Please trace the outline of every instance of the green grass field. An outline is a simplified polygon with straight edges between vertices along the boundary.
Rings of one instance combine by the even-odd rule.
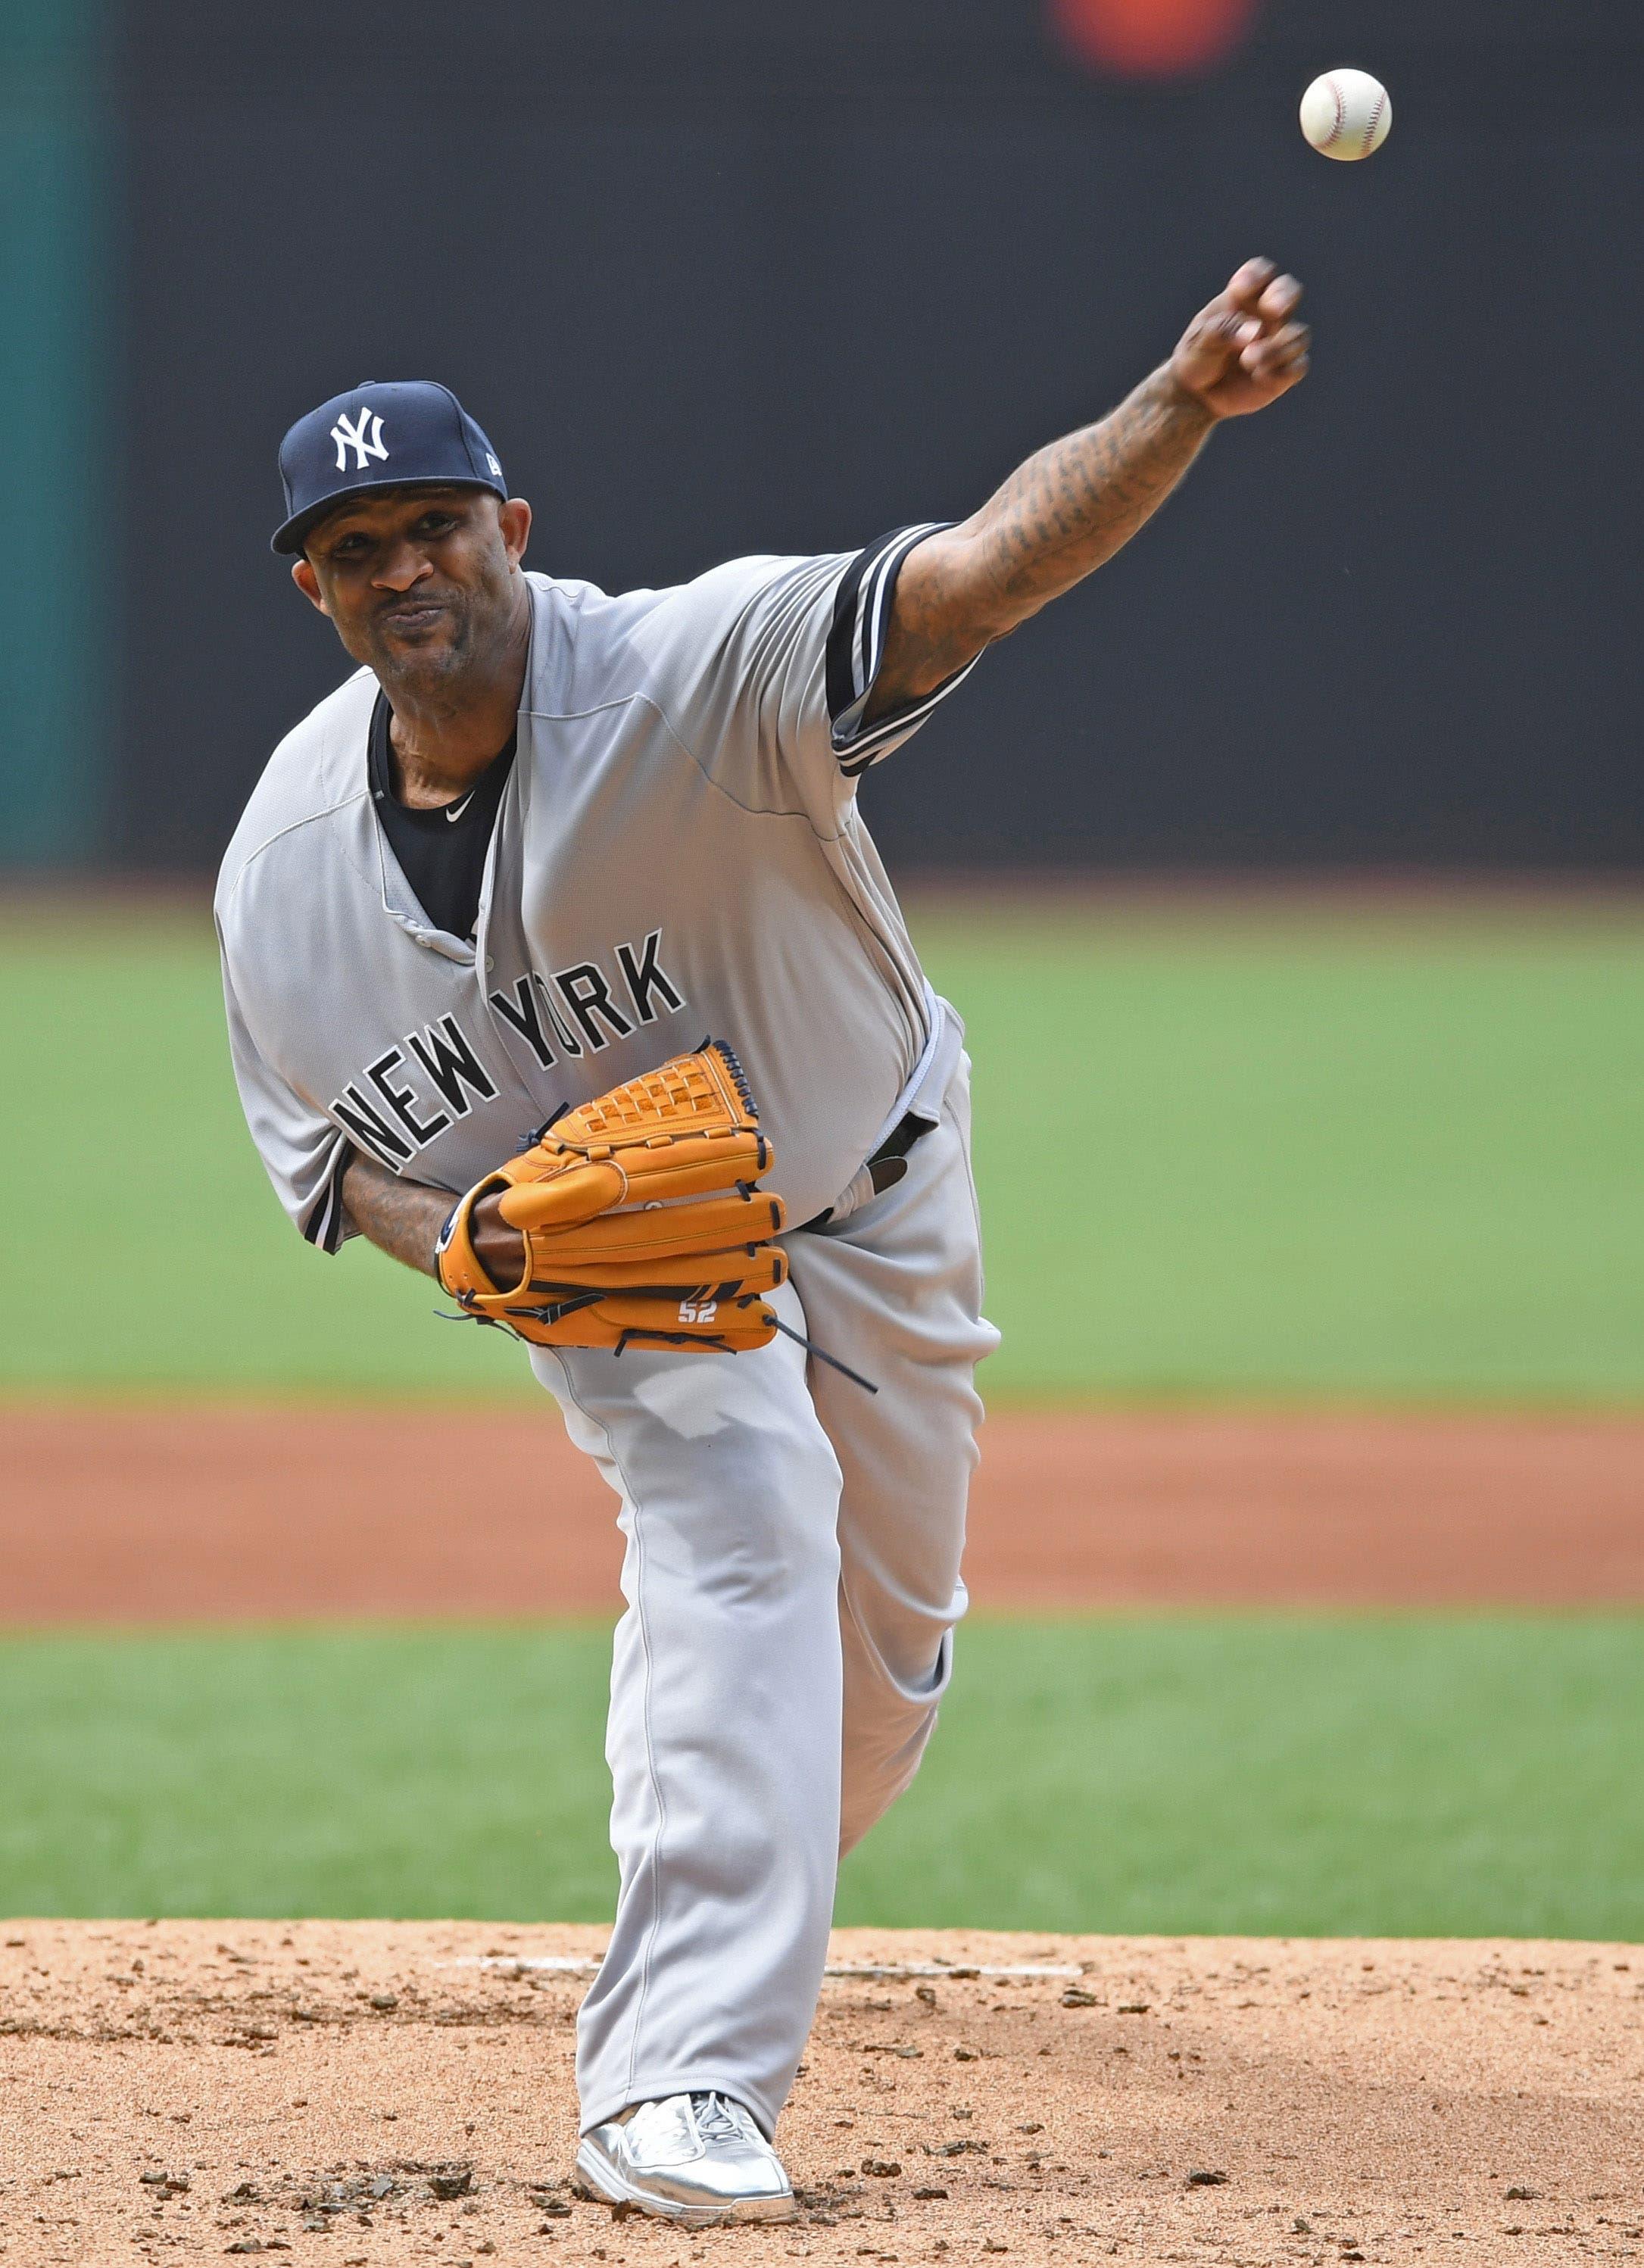
[[[955,1690],[917,1786],[845,1866],[841,1921],[1177,1933],[1530,1934],[1644,1939],[1644,1778],[1637,1771],[1636,1729],[1644,1708],[1644,1622],[1623,1619],[1101,1618],[1061,1624],[979,1623],[963,1634]],[[613,1895],[601,1738],[608,1639],[602,1630],[500,1628],[10,1640],[0,1650],[0,1911],[7,1913],[403,1916],[605,1919]]]
[[[933,973],[969,1021],[992,1310],[1006,1337],[985,1380],[993,1399],[1637,1404],[1644,1395],[1644,913],[1564,907],[1077,911],[986,902],[925,907],[914,922]],[[842,1920],[1073,1928],[1644,1935],[1644,1783],[1635,1756],[1644,1687],[1644,1622],[1624,1617],[1394,1619],[1207,1616],[980,1624],[965,1633],[955,1693],[920,1783],[844,1871]],[[0,1911],[605,1918],[613,1892],[601,1743],[608,1638],[589,1628],[17,1637],[0,1643]],[[0,917],[0,1041],[16,1067],[0,1125],[13,1293],[0,1311],[0,1393],[535,1397],[515,1351],[494,1336],[435,1323],[436,1292],[360,1247],[327,1263],[285,1226],[249,1146],[231,1089],[209,926],[197,916],[110,910],[93,924],[16,909]],[[107,1160],[107,1204],[87,1194],[82,1152]]]
[[[994,1399],[1251,1398],[1629,1404],[1644,1395],[1644,916],[1544,909],[1085,915],[980,903],[927,907],[914,922],[934,978],[967,1015],[977,1065],[977,1159],[988,1240],[991,1310],[1006,1337],[986,1376]],[[358,1246],[330,1263],[306,1248],[280,1217],[245,1135],[228,1076],[213,949],[203,918],[111,912],[88,930],[63,916],[0,920],[0,1044],[16,1067],[0,1131],[15,1296],[0,1314],[0,1390],[534,1395],[516,1351],[495,1336],[436,1324],[437,1292]],[[63,1185],[77,1145],[107,1159],[118,1200],[101,1210]]]

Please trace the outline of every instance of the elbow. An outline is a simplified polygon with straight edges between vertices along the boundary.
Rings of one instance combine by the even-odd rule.
[[[1041,579],[1021,561],[1001,556],[1000,546],[983,531],[969,538],[956,554],[949,582],[948,610],[956,644],[966,644],[969,655],[1007,637],[1041,610],[1051,594],[1039,586]]]

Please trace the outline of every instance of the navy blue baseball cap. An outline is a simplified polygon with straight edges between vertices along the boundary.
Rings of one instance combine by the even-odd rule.
[[[297,553],[308,529],[343,499],[375,490],[419,483],[476,486],[508,497],[501,463],[487,437],[447,387],[434,381],[365,382],[310,411],[290,428],[280,446],[279,460],[287,516],[270,541],[274,552]]]

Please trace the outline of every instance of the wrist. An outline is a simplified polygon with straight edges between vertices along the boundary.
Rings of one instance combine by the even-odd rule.
[[[429,1272],[443,1284],[442,1259],[451,1242],[464,1200],[460,1199],[453,1204],[437,1230],[428,1264]]]
[[[1161,408],[1176,420],[1205,431],[1222,421],[1205,396],[1179,374],[1173,362],[1168,362],[1154,373],[1154,384],[1158,387]]]

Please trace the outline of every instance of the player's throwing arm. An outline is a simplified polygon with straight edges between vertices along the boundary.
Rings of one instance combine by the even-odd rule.
[[[906,743],[984,652],[1118,551],[1178,483],[1217,423],[1269,406],[1307,372],[1296,282],[1252,260],[1191,323],[1169,358],[1102,420],[1036,453],[967,520],[902,527],[857,551],[730,560],[675,588],[617,593],[523,567],[532,519],[482,428],[432,381],[373,381],[310,410],[281,446],[286,515],[272,541],[358,667],[276,749],[225,857],[217,899],[232,1047],[248,1122],[293,1223],[327,1253],[355,1232],[439,1282],[459,1316],[511,1332],[621,1501],[628,1612],[615,1634],[608,1742],[620,1890],[609,1949],[578,2021],[579,2178],[600,2198],[687,2225],[790,2218],[796,2200],[772,2141],[817,2004],[840,1853],[862,1837],[912,1780],[951,1675],[981,1362],[998,1341],[984,1314],[962,1024],[928,983],[853,796],[862,774]]]
[[[1297,384],[1308,372],[1311,335],[1294,315],[1302,293],[1300,283],[1259,257],[1244,262],[1224,290],[1192,320],[1171,357],[1102,421],[1042,449],[1018,468],[977,513],[919,544],[902,566],[885,655],[868,712],[870,720],[934,691],[993,641],[1008,634],[1113,556],[1141,527],[1183,477],[1216,423],[1266,408]]]
[[[912,710],[953,681],[992,642],[1006,636],[1109,560],[1139,530],[1183,478],[1216,424],[1268,407],[1299,383],[1309,368],[1310,329],[1295,317],[1303,287],[1265,258],[1251,258],[1188,326],[1171,356],[1106,417],[1036,452],[968,520],[926,535],[900,562],[879,671],[862,721],[863,733]],[[408,1265],[438,1276],[437,1245],[451,1209],[449,1193],[421,1188],[358,1155],[348,1167],[343,1195],[352,1225]],[[525,1242],[492,1192],[473,1209],[472,1250],[498,1285],[518,1282],[526,1259]]]

